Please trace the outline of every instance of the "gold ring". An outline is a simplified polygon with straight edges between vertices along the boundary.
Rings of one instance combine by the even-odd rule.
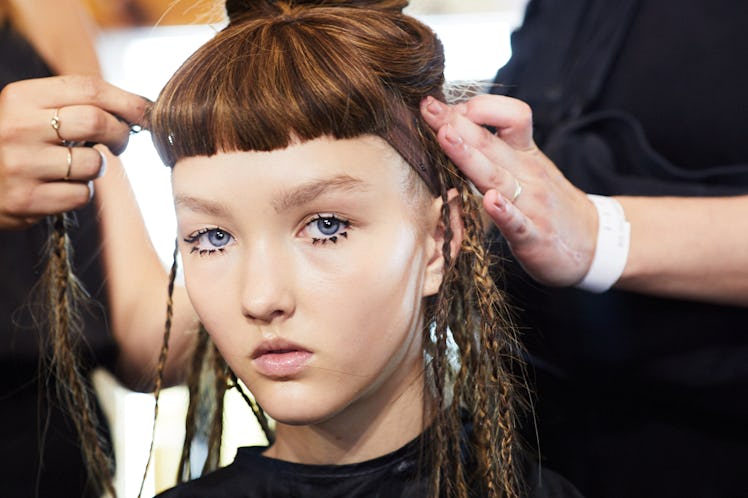
[[[73,147],[68,145],[67,150],[67,170],[65,175],[63,178],[64,181],[68,181],[70,178],[71,173],[72,169],[73,157],[73,153],[72,155]]]
[[[62,137],[60,133],[61,119],[59,115],[60,109],[59,107],[55,112],[54,116],[51,118],[50,123],[51,127],[52,127],[61,143],[67,142]]]
[[[514,203],[518,199],[521,194],[523,189],[521,184],[515,177],[515,183],[516,185],[515,190],[511,199],[511,202]]]

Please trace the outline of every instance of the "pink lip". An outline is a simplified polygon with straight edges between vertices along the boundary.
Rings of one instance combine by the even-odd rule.
[[[298,345],[282,340],[264,341],[253,353],[252,356],[253,363],[258,373],[265,376],[278,379],[288,378],[298,374],[303,370],[307,363],[311,360],[313,353]]]

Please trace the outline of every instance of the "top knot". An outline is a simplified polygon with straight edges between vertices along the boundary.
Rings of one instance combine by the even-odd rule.
[[[319,6],[330,7],[343,7],[364,8],[376,10],[400,12],[409,4],[408,0],[226,0],[226,9],[229,20],[232,22],[241,17],[257,17],[282,14],[295,7],[307,6],[311,8]]]

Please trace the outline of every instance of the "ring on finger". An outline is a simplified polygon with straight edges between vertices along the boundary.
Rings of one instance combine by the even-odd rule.
[[[54,114],[50,121],[50,124],[57,136],[61,143],[65,144],[66,140],[61,136],[60,129],[61,123],[60,112],[61,108],[56,109]]]
[[[515,177],[515,190],[512,196],[511,201],[513,204],[519,198],[523,190],[523,188],[520,182]]]
[[[72,172],[73,154],[73,147],[71,146],[67,146],[67,168],[65,176],[63,178],[64,182],[70,180],[71,172]]]

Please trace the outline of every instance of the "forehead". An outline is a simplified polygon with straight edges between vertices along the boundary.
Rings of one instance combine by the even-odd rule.
[[[221,152],[215,155],[183,158],[174,166],[173,181],[176,193],[183,188],[206,190],[217,184],[229,185],[243,184],[250,187],[267,185],[274,183],[297,185],[321,179],[329,179],[342,189],[370,189],[402,187],[408,184],[411,168],[392,147],[379,137],[369,135],[350,139],[336,139],[325,137],[301,143],[295,143],[286,148],[273,151]]]

